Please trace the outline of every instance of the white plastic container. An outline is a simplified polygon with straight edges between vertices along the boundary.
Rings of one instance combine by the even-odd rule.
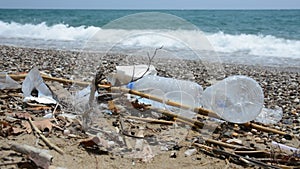
[[[205,89],[201,101],[204,107],[213,111],[223,118],[225,120],[235,123],[245,123],[255,119],[261,111],[263,107],[264,99],[263,91],[259,84],[253,79],[245,76],[238,75],[236,76],[232,76],[225,79]]]
[[[116,66],[116,76],[115,74],[116,79],[122,83],[122,84],[126,84],[130,82],[132,79],[133,77],[133,80],[141,77],[144,75],[155,75],[158,73],[153,65],[147,66],[149,65],[132,65],[130,66]],[[149,70],[147,72],[147,70],[149,66]]]

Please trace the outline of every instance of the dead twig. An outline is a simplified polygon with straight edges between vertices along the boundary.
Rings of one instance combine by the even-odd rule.
[[[244,125],[248,127],[254,128],[261,131],[267,132],[271,132],[276,134],[285,135],[288,133],[279,130],[267,127],[253,123],[249,122],[244,124]]]
[[[271,168],[280,169],[279,167],[270,165],[260,161],[246,157],[245,157],[228,152],[223,150],[214,148],[204,145],[198,143],[194,143],[192,144],[200,148],[206,148],[204,149],[209,150],[216,155],[220,155],[224,156],[229,159],[234,158],[244,163],[266,168]]]
[[[121,131],[124,136],[124,140],[126,145],[128,148],[128,149],[132,149],[132,147],[129,141],[129,140],[125,137],[129,135],[126,135],[124,131],[125,131],[125,127],[124,122],[121,116],[120,118],[120,123]]]
[[[175,122],[172,121],[160,120],[155,119],[151,118],[141,118],[133,116],[125,116],[124,118],[132,119],[136,120],[145,121],[143,122],[153,123],[162,124],[171,125],[175,123]]]
[[[147,56],[149,60],[148,66],[146,71],[144,72],[142,76],[136,79],[132,79],[134,78],[134,72],[135,68],[133,71],[133,75],[131,81],[132,82],[136,81],[144,77],[145,75],[149,70],[152,62],[157,53],[157,51],[162,49],[164,47],[162,46],[160,47],[155,49],[155,50],[152,56],[150,57],[149,51],[148,53],[147,51]]]
[[[220,146],[229,148],[234,149],[250,149],[244,146],[240,146],[227,143],[226,143],[219,141],[211,139],[206,139],[205,141],[210,143],[215,144]]]
[[[58,153],[63,154],[64,154],[63,150],[58,147],[49,141],[43,134],[33,123],[31,119],[32,118],[29,118],[29,122],[32,127],[34,130],[38,135],[46,144],[48,147],[53,149],[57,151]]]

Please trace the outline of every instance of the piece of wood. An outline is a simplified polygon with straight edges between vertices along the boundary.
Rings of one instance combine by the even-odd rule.
[[[10,149],[23,154],[27,155],[31,161],[32,160],[38,167],[44,168],[48,168],[52,162],[53,156],[49,154],[46,150],[35,148],[35,147],[24,144],[21,144],[13,143],[10,148]]]
[[[210,139],[206,139],[205,142],[206,142],[218,145],[224,147],[234,149],[250,149],[244,146],[235,145],[223,142],[216,140]]]
[[[162,124],[171,125],[175,123],[175,122],[172,121],[160,120],[155,119],[151,118],[143,118],[132,116],[125,116],[124,118],[132,119],[137,120],[138,120],[150,123],[155,123]]]
[[[288,133],[279,130],[267,127],[253,123],[249,122],[244,124],[244,125],[248,127],[254,128],[261,131],[267,132],[271,132],[276,134],[285,135]]]
[[[49,141],[43,134],[33,123],[31,119],[32,118],[29,118],[29,122],[32,127],[34,130],[38,135],[46,144],[47,146],[57,151],[58,153],[63,154],[64,154],[63,150],[58,147]]]
[[[206,146],[202,144],[196,143],[194,143],[192,144],[200,148],[205,148],[207,150],[211,151],[215,154],[217,154],[225,156],[225,157],[230,159],[230,157],[236,158],[237,159],[244,163],[249,164],[251,164],[259,167],[270,168],[280,169],[279,167],[267,164],[267,163],[262,162],[255,159],[250,158],[241,156],[224,150],[214,148]]]

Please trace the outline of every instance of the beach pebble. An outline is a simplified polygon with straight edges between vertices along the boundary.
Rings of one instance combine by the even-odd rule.
[[[176,151],[172,151],[170,155],[170,158],[176,158],[177,156],[177,155]]]
[[[189,149],[184,152],[185,156],[190,156],[194,154],[194,153],[198,150],[194,148],[193,149]]]
[[[242,140],[236,139],[230,139],[225,142],[230,143],[242,145]]]
[[[251,131],[253,134],[257,134],[257,129],[251,129]]]

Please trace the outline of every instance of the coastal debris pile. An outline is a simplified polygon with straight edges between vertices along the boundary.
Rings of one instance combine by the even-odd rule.
[[[138,162],[151,162],[159,154],[168,153],[171,158],[177,158],[182,149],[184,156],[197,160],[197,155],[202,153],[225,160],[228,163],[233,163],[244,166],[253,166],[275,168],[290,168],[300,166],[300,150],[295,145],[300,139],[278,128],[272,128],[260,123],[251,121],[239,124],[220,119],[219,115],[209,110],[199,107],[190,108],[183,104],[159,97],[156,93],[147,93],[127,88],[121,85],[116,86],[106,80],[105,75],[97,74],[92,83],[75,81],[59,78],[55,78],[44,74],[40,74],[37,68],[33,68],[28,74],[1,74],[1,81],[0,99],[0,137],[9,140],[9,144],[1,145],[0,166],[7,167],[14,166],[32,168],[49,168],[55,160],[52,150],[62,155],[68,153],[68,147],[57,144],[57,140],[72,141],[85,151],[97,155],[118,156],[130,158]],[[36,137],[38,142],[34,145],[19,145],[13,138],[22,135],[29,135],[33,133]],[[194,113],[192,117],[187,117],[175,111],[186,109]],[[75,84],[80,90],[73,91]],[[167,105],[175,109],[163,108]]]

